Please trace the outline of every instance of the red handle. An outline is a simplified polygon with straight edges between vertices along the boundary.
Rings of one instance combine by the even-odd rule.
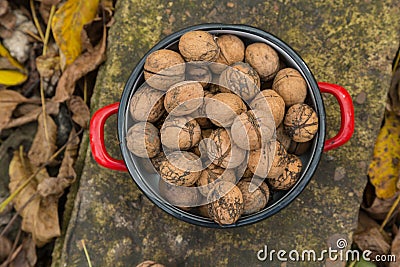
[[[319,82],[318,85],[322,93],[328,93],[333,95],[337,100],[339,104],[341,113],[341,126],[339,131],[337,135],[325,141],[324,147],[324,151],[326,151],[339,147],[349,141],[354,131],[354,109],[351,97],[349,93],[342,87],[338,85],[323,82]]]
[[[112,115],[117,113],[119,106],[119,102],[106,106],[96,111],[92,117],[90,123],[89,133],[90,143],[91,148],[94,159],[101,165],[112,170],[127,171],[127,168],[123,160],[113,159],[108,153],[105,146],[104,139],[104,126],[107,119]]]

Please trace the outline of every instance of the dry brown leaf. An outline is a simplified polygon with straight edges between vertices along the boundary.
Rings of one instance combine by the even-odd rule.
[[[53,35],[60,49],[61,57],[61,63],[62,69],[64,69],[75,61],[82,52],[81,37],[81,33],[83,26],[93,20],[96,17],[99,0],[69,0],[57,10],[52,21],[52,25]]]
[[[3,236],[0,236],[0,264],[6,259],[11,252],[12,245],[10,241],[10,240]]]
[[[69,109],[71,110],[72,114],[72,120],[83,128],[87,128],[89,120],[90,120],[90,112],[88,107],[82,98],[78,96],[72,95],[68,102]]]
[[[36,66],[39,73],[41,77],[47,78],[51,78],[56,71],[60,70],[59,59],[59,57],[57,56],[45,55],[41,55],[36,58]]]
[[[391,208],[399,194],[399,192],[397,192],[392,198],[386,199],[381,199],[377,197],[374,198],[371,206],[367,207],[364,202],[363,204],[362,202],[362,208],[367,212],[370,217],[376,220],[383,220],[385,219],[387,214]],[[398,212],[398,208],[393,215],[395,217]]]
[[[53,99],[56,102],[63,102],[71,97],[74,91],[76,82],[83,77],[88,73],[96,69],[105,59],[106,37],[106,33],[104,28],[103,33],[104,31],[103,37],[101,43],[96,46],[92,51],[88,51],[79,56],[73,63],[66,68],[61,77],[59,81],[56,89],[56,93]]]
[[[41,0],[40,6],[39,7],[39,11],[43,19],[43,20],[47,22],[49,20],[50,12],[52,5],[56,5],[61,1],[59,0]]]
[[[35,121],[37,120],[39,115],[41,114],[43,110],[39,105],[36,109],[29,113],[21,117],[16,118],[11,120],[4,128],[5,129],[16,127],[23,125],[30,122]],[[47,114],[51,115],[55,115],[59,113],[59,103],[48,101],[46,104],[46,110]]]
[[[56,145],[57,130],[57,126],[53,120],[49,115],[43,113],[39,115],[38,122],[38,129],[37,131],[31,147],[29,151],[28,156],[30,160],[33,165],[38,166],[48,161],[51,156],[57,149]],[[46,120],[47,129],[45,129],[45,120]]]
[[[6,126],[9,122],[11,118],[12,114],[14,110],[17,106],[18,104],[26,102],[28,99],[24,97],[24,96],[17,92],[12,90],[0,90],[0,115],[1,113],[0,120],[0,131],[6,128]]]
[[[33,239],[36,245],[40,247],[46,244],[51,241],[55,237],[61,236],[61,233],[58,221],[59,221],[58,214],[58,196],[51,196],[44,198],[40,198],[39,204],[35,213],[34,228],[34,232],[32,233]]]
[[[398,232],[393,240],[391,247],[391,255],[395,255],[396,259],[400,259],[400,232]],[[400,261],[398,260],[395,262],[391,262],[389,266],[390,267],[400,267]]]
[[[34,267],[37,261],[36,249],[35,244],[32,238],[31,237],[27,237],[27,238],[23,240],[21,247],[16,250],[19,251],[19,252],[9,266],[12,267]]]

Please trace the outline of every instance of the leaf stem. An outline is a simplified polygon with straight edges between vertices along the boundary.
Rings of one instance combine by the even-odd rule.
[[[49,137],[47,125],[47,116],[46,108],[45,95],[44,90],[43,77],[40,77],[40,91],[42,107],[42,112],[44,117],[43,118],[44,125],[45,135],[47,142],[49,142]]]
[[[400,194],[399,194],[390,209],[386,216],[379,229],[380,232],[383,232],[383,230],[389,220],[393,214],[393,213],[400,202]]]
[[[30,5],[32,13],[32,16],[36,27],[38,31],[39,35],[43,42],[45,40],[44,35],[40,26],[40,24],[38,20],[34,4],[34,0],[30,0]]]
[[[46,34],[45,32],[44,42],[43,51],[43,55],[46,55],[47,50],[47,46],[49,39],[51,27],[51,23],[54,15],[55,14],[56,6],[54,5],[52,5],[50,12],[49,19],[47,23]]]
[[[88,266],[91,267],[92,267],[91,260],[86,247],[85,242],[83,239],[81,240],[82,246],[86,257],[87,263],[88,261]]]

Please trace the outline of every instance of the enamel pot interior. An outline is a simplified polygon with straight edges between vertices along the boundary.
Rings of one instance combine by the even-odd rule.
[[[118,132],[120,143],[121,152],[131,177],[137,185],[150,200],[167,213],[181,220],[197,225],[218,228],[228,228],[242,226],[257,222],[271,216],[281,210],[288,205],[300,194],[312,177],[318,165],[323,148],[325,135],[325,113],[322,99],[317,82],[309,69],[299,55],[289,46],[278,38],[271,34],[256,28],[244,25],[206,24],[202,24],[183,29],[168,36],[155,45],[140,61],[134,69],[129,78],[125,86],[120,103],[118,115]],[[264,209],[254,214],[243,216],[234,224],[228,225],[219,225],[210,219],[184,211],[164,201],[159,194],[158,187],[159,175],[149,169],[143,162],[143,160],[135,156],[128,150],[125,139],[127,131],[133,124],[129,111],[129,102],[135,91],[144,83],[143,68],[146,56],[152,52],[157,50],[166,48],[178,51],[178,42],[180,37],[185,33],[194,30],[203,30],[215,35],[228,34],[233,34],[241,38],[245,45],[256,42],[263,42],[274,48],[278,53],[282,61],[289,67],[295,68],[302,74],[306,81],[308,86],[308,93],[305,103],[313,107],[318,115],[319,123],[318,131],[312,142],[310,149],[300,157],[303,163],[302,173],[296,184],[290,190],[273,192],[269,202]]]

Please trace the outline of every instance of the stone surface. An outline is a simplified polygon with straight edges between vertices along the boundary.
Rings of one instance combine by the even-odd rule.
[[[68,225],[55,253],[54,266],[88,266],[80,241],[85,241],[93,266],[133,266],[144,260],[151,259],[170,266],[282,266],[276,258],[273,262],[259,262],[256,253],[266,245],[271,249],[299,250],[314,249],[320,252],[341,235],[351,244],[352,231],[356,228],[358,211],[366,181],[366,170],[383,115],[387,90],[389,86],[391,71],[391,62],[398,44],[399,28],[397,21],[399,5],[398,1],[358,1],[354,3],[343,1],[225,1],[161,1],[119,0],[116,7],[115,24],[111,29],[108,41],[107,62],[101,69],[92,101],[92,111],[119,100],[124,84],[135,65],[148,49],[166,35],[184,27],[200,23],[213,22],[249,24],[273,33],[290,45],[302,56],[318,80],[339,84],[347,88],[353,98],[365,91],[366,99],[355,103],[356,127],[353,139],[341,148],[325,153],[313,179],[299,197],[285,209],[272,217],[254,225],[228,230],[219,230],[197,227],[178,220],[164,213],[150,202],[137,188],[127,173],[112,171],[101,167],[94,162],[89,148],[84,145],[81,151],[81,159],[84,164],[79,187],[76,192],[72,214]],[[327,116],[327,136],[334,136],[340,125],[339,107],[332,96],[324,96]],[[106,125],[107,146],[112,155],[118,157],[118,143],[116,129],[116,118],[111,118]],[[289,262],[283,266],[322,266],[322,262]],[[338,263],[327,262],[327,267]]]

